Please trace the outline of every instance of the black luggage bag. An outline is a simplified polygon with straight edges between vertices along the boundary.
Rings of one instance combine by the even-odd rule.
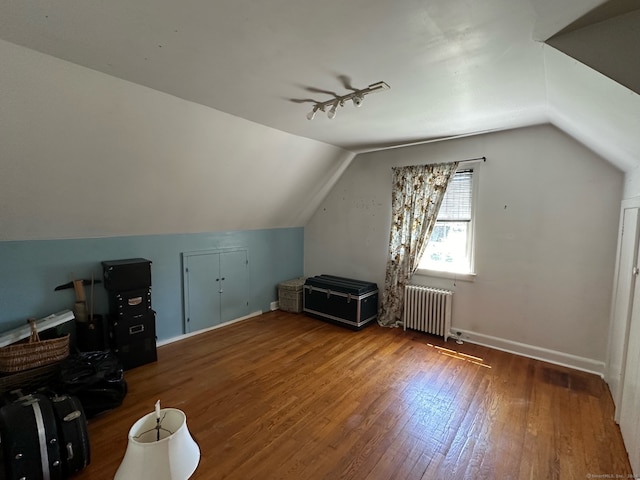
[[[0,409],[0,429],[5,479],[10,480],[30,479],[37,480],[49,479],[56,480],[64,478],[60,452],[59,438],[53,406],[48,397],[41,394],[34,394],[23,397],[17,401],[5,406]]]
[[[87,418],[92,418],[101,413],[121,405],[127,393],[127,386],[122,365],[113,352],[109,351],[97,351],[95,352],[86,352],[72,355],[63,362],[61,370],[61,385],[57,389],[79,398]]]
[[[319,275],[305,279],[303,302],[303,311],[309,315],[356,330],[360,329],[371,323],[377,318],[378,302],[378,289],[376,283],[329,275]]]
[[[54,410],[58,430],[60,450],[64,479],[84,469],[90,462],[90,445],[85,414],[81,403],[77,397],[66,395],[56,395],[51,398],[51,402]]]

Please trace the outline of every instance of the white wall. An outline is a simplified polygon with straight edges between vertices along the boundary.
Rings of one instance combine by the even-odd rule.
[[[333,182],[353,158],[353,154],[332,146],[276,130],[5,42],[0,43],[0,240],[13,240],[222,231],[303,226]]]
[[[489,160],[480,166],[476,235],[476,278],[474,282],[415,277],[415,282],[449,288],[455,290],[453,320],[454,327],[466,331],[471,340],[601,373],[606,354],[610,305],[623,177],[619,170],[551,125],[540,126],[358,155],[305,228],[305,275],[331,273],[374,281],[383,287],[390,222],[391,166],[448,161],[483,156]]]
[[[624,199],[631,199],[640,196],[640,166],[630,171],[625,174]]]

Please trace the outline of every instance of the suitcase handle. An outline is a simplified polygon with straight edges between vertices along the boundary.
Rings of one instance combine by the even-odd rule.
[[[70,442],[66,444],[67,454],[67,459],[68,461],[73,459],[74,457],[73,446],[71,442]]]
[[[131,335],[140,333],[144,332],[144,325],[142,324],[138,324],[140,325],[136,325],[129,328],[129,332]]]
[[[78,410],[74,410],[76,411],[71,412],[64,417],[63,420],[65,422],[69,422],[81,417],[82,413]]]

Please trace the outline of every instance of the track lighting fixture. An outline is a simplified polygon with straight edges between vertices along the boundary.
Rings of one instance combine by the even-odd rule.
[[[335,118],[338,106],[343,107],[346,101],[351,100],[356,107],[361,107],[365,95],[383,90],[387,90],[391,87],[384,82],[381,81],[370,85],[364,89],[354,91],[343,96],[336,97],[324,102],[314,104],[313,109],[307,115],[307,120],[314,120],[317,111],[319,110],[324,112],[326,107],[331,107],[327,112],[328,119],[332,119]]]

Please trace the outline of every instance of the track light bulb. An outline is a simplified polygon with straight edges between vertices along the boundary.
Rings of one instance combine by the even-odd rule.
[[[309,120],[313,120],[315,117],[316,113],[318,109],[317,107],[314,107],[312,111],[310,111],[307,115],[307,119]]]
[[[327,113],[327,115],[329,119],[333,119],[335,118],[338,104],[338,102],[337,102],[333,104],[331,108]]]
[[[360,94],[353,96],[352,100],[355,107],[360,107],[364,99],[364,96]]]

